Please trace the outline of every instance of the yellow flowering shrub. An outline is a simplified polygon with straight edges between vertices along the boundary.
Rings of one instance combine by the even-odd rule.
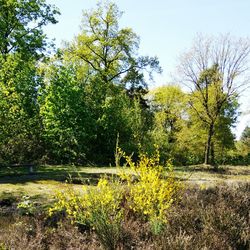
[[[121,190],[121,186],[118,181],[113,180],[111,181],[106,178],[108,177],[102,177],[99,181],[97,187],[84,187],[83,194],[77,194],[69,185],[66,192],[61,192],[57,194],[57,201],[49,212],[51,216],[54,212],[64,210],[68,216],[73,222],[89,226],[94,229],[99,239],[105,248],[114,250],[120,236],[121,224],[123,217],[123,209],[120,205],[123,197],[123,193]]]
[[[161,165],[159,160],[160,158],[158,150],[157,149],[155,156],[149,158],[146,154],[141,154],[138,162],[134,163],[130,157],[125,157],[128,165],[132,171],[128,172],[123,171],[120,175],[123,180],[126,180],[128,186],[129,194],[127,198],[131,209],[140,214],[145,216],[151,223],[153,227],[154,232],[156,233],[160,230],[160,226],[167,222],[167,212],[171,205],[178,196],[178,191],[183,185],[178,181],[175,178],[172,166],[169,162],[165,168]]]
[[[78,210],[81,209],[82,200],[82,196],[75,191],[70,185],[65,185],[66,190],[63,187],[63,191],[59,191],[56,193],[56,197],[57,201],[53,206],[54,207],[49,208],[49,216],[52,216],[54,212],[61,211],[65,211],[70,218],[75,221],[76,220],[78,220],[78,215],[80,214]]]
[[[96,188],[92,187],[83,187],[83,193],[82,195],[74,191],[72,187],[68,185],[66,190],[57,193],[56,195],[57,201],[52,208],[49,209],[49,215],[51,215],[56,211],[65,210],[68,216],[80,223],[84,223],[92,220],[91,213],[96,211],[101,212],[99,211],[105,212],[112,216],[117,213],[120,209],[120,203],[122,198],[122,194],[121,187],[118,181],[110,181],[105,177],[101,177]]]
[[[87,225],[94,229],[104,246],[108,248],[112,245],[113,248],[118,240],[124,215],[125,203],[139,216],[150,222],[154,233],[160,233],[162,228],[167,221],[167,216],[169,208],[178,196],[178,191],[181,187],[180,182],[175,179],[172,166],[169,162],[165,168],[161,165],[159,160],[160,156],[158,150],[155,156],[149,158],[146,154],[141,154],[137,163],[132,160],[132,157],[126,156],[119,148],[119,153],[126,161],[125,166],[130,168],[125,168],[117,167],[118,175],[121,180],[113,179],[109,179],[105,177],[100,178],[97,187],[84,187],[83,194],[76,194],[72,188],[68,188],[67,192],[60,192],[57,196],[58,200],[50,211],[51,215],[55,211],[64,210],[73,222]]]
[[[96,188],[88,189],[83,197],[82,201],[84,205],[83,205],[87,214],[86,216],[88,221],[90,221],[95,224],[99,222],[95,220],[97,215],[99,217],[98,213],[105,217],[106,216],[109,223],[121,221],[123,212],[120,206],[122,198],[122,194],[121,187],[118,181],[110,181],[105,177],[100,179]]]

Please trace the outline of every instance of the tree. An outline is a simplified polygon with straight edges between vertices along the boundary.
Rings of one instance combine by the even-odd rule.
[[[115,4],[107,2],[103,5],[99,4],[96,10],[84,11],[82,29],[79,35],[63,49],[59,50],[58,55],[45,65],[45,88],[42,94],[41,103],[41,113],[45,130],[44,136],[48,146],[48,156],[57,162],[61,160],[65,163],[71,161],[78,162],[83,160],[103,164],[108,164],[113,160],[117,137],[119,133],[119,145],[129,152],[136,152],[139,144],[143,137],[145,124],[144,119],[146,115],[141,101],[147,88],[144,73],[148,71],[150,75],[154,71],[160,71],[157,58],[141,57],[137,55],[139,40],[136,34],[129,28],[120,29],[118,23],[121,14]]]
[[[250,148],[250,127],[248,126],[246,126],[242,133],[240,140],[244,142],[249,145]]]
[[[248,126],[246,126],[242,133],[240,140],[240,142],[242,145],[242,155],[247,156],[245,155],[250,155],[250,127]]]
[[[37,73],[37,61],[43,58],[47,45],[46,37],[43,32],[43,26],[49,23],[56,23],[55,15],[59,12],[52,6],[47,4],[42,0],[0,0],[0,98],[0,128],[1,132],[0,139],[0,157],[5,164],[7,161],[14,162],[31,161],[37,158],[42,144],[39,137],[41,126],[39,115],[39,108],[37,100],[38,92],[38,88],[40,87],[41,79]]]
[[[8,62],[4,66],[4,70],[8,70],[7,72],[0,69],[0,131],[1,129],[0,138],[0,161],[4,163],[11,162],[16,162],[31,161],[35,159],[41,151],[41,144],[39,137],[40,129],[39,108],[37,104],[37,92],[36,87],[40,81],[39,77],[36,77],[36,69],[33,62],[25,62],[24,64],[16,54],[14,59],[9,55]],[[8,81],[6,81],[6,72],[8,77]]]
[[[241,135],[240,139],[236,141],[235,146],[233,149],[228,152],[228,162],[229,164],[244,165],[249,165],[250,163],[250,127],[248,126],[246,126]]]
[[[214,163],[214,149],[213,147],[214,143],[213,141],[216,130],[216,124],[224,114],[225,106],[227,103],[225,99],[225,95],[221,89],[221,77],[216,64],[215,66],[202,72],[199,79],[197,83],[197,90],[193,92],[190,96],[189,104],[193,111],[192,115],[196,115],[200,120],[202,124],[205,129],[207,136],[205,150],[205,164]]]
[[[43,32],[43,27],[48,24],[51,23],[55,24],[57,22],[55,16],[60,13],[55,7],[50,5],[46,4],[45,0],[0,0],[0,55],[5,59],[10,54],[17,53],[21,55],[22,59],[26,59],[31,57],[36,59],[41,57],[47,46],[48,42]]]
[[[89,73],[92,75],[98,76],[104,86],[109,89],[111,84],[123,84],[130,88],[141,87],[139,86],[147,87],[144,78],[145,68],[151,77],[153,71],[161,72],[161,71],[157,57],[137,56],[139,45],[139,37],[133,32],[131,28],[119,28],[118,21],[122,15],[115,3],[107,2],[103,5],[99,3],[96,10],[90,11],[85,11],[83,15],[82,29],[80,34],[76,38],[72,45],[70,45],[68,49],[70,57],[74,56],[89,65]]]
[[[100,97],[98,94],[98,89],[91,88],[87,73],[83,79],[83,69],[78,67],[76,63],[68,61],[58,55],[52,59],[41,68],[43,72],[45,84],[45,88],[41,89],[40,94],[39,103],[41,107],[40,112],[42,118],[44,131],[43,136],[46,146],[46,160],[53,163],[67,163],[71,162],[78,163],[83,163],[83,161],[91,161],[96,163],[109,164],[113,159],[117,135],[119,135],[119,145],[127,151],[131,153],[137,150],[138,144],[142,139],[144,132],[144,124],[142,110],[138,101],[130,98],[125,91],[118,88],[116,93],[111,96],[107,97],[100,107],[98,102]]]
[[[82,163],[86,158],[91,137],[94,133],[94,129],[91,111],[87,104],[85,90],[82,85],[78,80],[75,66],[57,58],[53,62],[51,58],[50,64],[43,69],[44,79],[48,84],[40,92],[41,95],[39,99],[40,109],[44,131],[43,132],[43,137],[46,147],[46,154],[44,159],[52,163],[69,163],[73,162],[78,163]]]
[[[148,97],[148,101],[152,111],[153,111],[154,117],[153,127],[151,131],[151,136],[154,143],[161,147],[163,154],[168,154],[168,156],[175,154],[175,146],[177,134],[182,128],[183,122],[183,118],[185,115],[186,104],[185,99],[186,99],[185,95],[179,86],[171,85],[166,86],[162,86],[154,89],[149,92]]]
[[[213,163],[211,160],[211,148],[213,137],[215,133],[215,124],[227,104],[231,103],[239,95],[241,90],[248,84],[246,76],[248,72],[248,61],[250,52],[249,39],[234,39],[228,35],[227,35],[216,38],[206,38],[200,35],[195,42],[191,50],[183,55],[179,67],[179,71],[182,77],[182,82],[189,87],[191,92],[189,104],[199,118],[207,128],[207,138],[204,163],[207,164]]]
[[[139,42],[138,36],[133,32],[131,28],[119,28],[119,20],[122,14],[114,3],[106,1],[103,5],[99,4],[96,10],[88,11],[84,12],[81,32],[72,43],[67,46],[65,55],[79,65],[79,72],[83,69],[84,73],[82,75],[83,78],[88,78],[85,88],[89,100],[92,104],[93,110],[93,116],[96,121],[96,139],[90,144],[94,147],[93,151],[101,153],[105,151],[109,158],[113,156],[117,134],[119,133],[120,143],[126,142],[126,147],[131,149],[134,148],[133,143],[128,146],[128,139],[133,137],[131,133],[135,133],[136,140],[130,140],[134,142],[139,140],[139,130],[136,124],[142,124],[141,120],[145,114],[137,109],[145,108],[143,97],[147,90],[146,78],[145,73],[152,77],[152,72],[161,72],[157,57],[138,56]],[[137,114],[133,117],[138,117],[139,121],[134,121],[134,125],[130,128],[127,126],[131,125],[129,116],[132,116],[132,109]],[[138,100],[142,107],[137,107]],[[117,114],[113,113],[116,108]],[[117,118],[110,119],[112,116]],[[128,121],[126,125],[125,121]],[[131,112],[129,110],[130,106]]]

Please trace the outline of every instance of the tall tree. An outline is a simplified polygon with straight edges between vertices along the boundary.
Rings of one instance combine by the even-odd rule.
[[[183,83],[190,88],[191,94],[190,105],[199,118],[208,128],[207,140],[205,153],[204,164],[211,164],[211,158],[210,158],[212,138],[215,132],[215,124],[224,107],[233,101],[233,100],[248,83],[246,78],[249,68],[248,62],[250,51],[250,44],[248,39],[234,39],[228,35],[227,35],[216,38],[206,38],[200,35],[195,42],[191,50],[183,55],[179,67],[179,71],[181,74]]]
[[[147,87],[144,79],[145,68],[151,77],[153,71],[161,72],[161,71],[157,57],[138,56],[139,40],[138,36],[133,32],[131,28],[119,28],[119,24],[118,22],[122,14],[115,3],[109,2],[105,2],[103,5],[99,3],[97,9],[92,11],[85,11],[83,17],[81,33],[77,36],[73,44],[69,48],[70,56],[74,56],[81,60],[89,65],[89,72],[93,75],[98,76],[105,86],[109,88],[110,84],[120,84],[129,85],[126,87],[138,87],[140,86]]]
[[[185,115],[186,104],[185,100],[186,98],[184,93],[179,86],[175,85],[168,85],[164,86],[158,87],[149,92],[148,97],[148,102],[152,111],[154,115],[153,124],[152,128],[150,132],[151,139],[150,144],[157,144],[160,148],[162,156],[166,159],[170,157],[175,158],[175,162],[179,162],[179,158],[176,153],[176,145],[177,135],[182,128],[183,123],[183,119]]]
[[[167,152],[173,151],[173,146],[176,140],[176,133],[181,129],[182,123],[182,118],[184,115],[186,103],[185,102],[185,95],[179,86],[171,85],[166,86],[162,86],[154,89],[149,92],[148,97],[148,101],[152,110],[154,114],[154,122],[153,129],[151,132],[156,144],[163,144],[158,146],[163,146],[165,151],[169,151]]]
[[[244,150],[243,151],[245,152],[241,152],[245,155],[250,155],[250,127],[248,126],[246,126],[242,133],[240,140],[240,141],[242,144]]]
[[[68,46],[68,56],[79,62],[84,67],[88,66],[88,71],[89,83],[87,87],[92,100],[96,100],[93,105],[96,107],[94,111],[97,123],[97,129],[96,140],[92,144],[96,147],[93,151],[100,152],[108,148],[110,156],[115,146],[116,132],[120,134],[120,143],[127,140],[128,136],[128,131],[132,132],[122,121],[128,120],[129,113],[127,108],[131,105],[131,109],[135,109],[138,115],[138,121],[134,121],[134,124],[141,124],[141,114],[136,104],[129,103],[123,95],[126,94],[137,103],[138,98],[141,104],[145,104],[143,97],[147,90],[147,86],[145,78],[145,72],[151,78],[153,72],[161,72],[157,57],[138,56],[139,42],[139,37],[135,34],[131,28],[119,28],[119,21],[122,15],[115,3],[107,1],[102,4],[100,2],[95,10],[85,11],[83,15],[82,28],[80,33],[72,44]],[[111,107],[116,107],[119,114],[112,125],[110,119],[106,119],[112,114],[108,113]],[[139,137],[138,128],[136,128],[136,133],[137,143]],[[109,126],[107,127],[107,121],[109,121]],[[122,102],[125,106],[121,107]]]
[[[41,128],[39,120],[39,109],[37,101],[37,91],[40,85],[41,80],[37,73],[36,68],[37,60],[43,58],[48,43],[43,32],[43,27],[49,23],[56,23],[55,15],[59,13],[57,9],[50,5],[46,4],[44,0],[0,0],[0,98],[0,126],[1,130],[0,141],[0,158],[5,162],[9,161],[11,162],[30,161],[37,157],[37,153],[40,149],[39,132]]]
[[[96,10],[84,11],[82,27],[79,35],[61,51],[61,58],[57,58],[55,62],[48,66],[48,72],[53,72],[46,79],[47,83],[43,97],[42,114],[46,140],[57,159],[61,158],[64,162],[80,158],[97,163],[108,164],[113,160],[117,137],[118,133],[120,146],[131,152],[136,150],[144,132],[144,120],[145,114],[142,110],[141,99],[147,88],[144,76],[145,72],[153,73],[161,71],[157,58],[138,56],[139,37],[129,28],[119,28],[119,20],[121,13],[113,2],[105,2],[105,4],[99,4]],[[66,155],[62,152],[67,152],[67,157],[63,158],[59,155]]]

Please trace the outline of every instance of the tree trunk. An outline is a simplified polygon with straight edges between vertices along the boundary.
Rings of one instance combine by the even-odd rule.
[[[206,145],[205,157],[204,164],[209,164],[211,163],[210,158],[211,147],[213,134],[214,134],[214,124],[210,124],[210,126],[208,132],[207,140]]]
[[[215,156],[214,147],[214,143],[212,140],[211,145],[211,162],[210,160],[211,165],[215,165]]]

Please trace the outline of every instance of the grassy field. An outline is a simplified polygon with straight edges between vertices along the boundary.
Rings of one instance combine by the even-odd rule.
[[[72,182],[75,189],[81,189],[83,186],[78,184],[89,185],[95,185],[98,181],[99,177],[104,174],[117,174],[117,168],[111,167],[84,167],[64,166],[58,165],[60,166],[44,166],[34,167],[34,172],[30,175],[28,167],[11,167],[0,168],[0,197],[10,195],[19,196],[26,195],[48,199],[52,199],[57,189],[63,189],[65,181]],[[221,183],[234,184],[232,183],[250,182],[250,166],[221,166],[219,172],[215,172],[208,168],[201,165],[197,166],[183,167],[176,167],[175,170],[176,176],[185,182],[191,184],[195,184],[209,186],[213,186]]]
[[[29,168],[27,167],[0,168],[0,196],[7,196],[10,194],[18,197],[24,195],[34,196],[38,198],[42,198],[49,199],[54,197],[56,190],[64,188],[64,184],[67,182],[73,182],[74,188],[81,189],[83,184],[90,185],[95,185],[98,181],[101,174],[109,174],[117,172],[115,168],[82,167],[66,166],[40,166],[38,167],[34,167],[34,171],[31,175],[29,172]]]

